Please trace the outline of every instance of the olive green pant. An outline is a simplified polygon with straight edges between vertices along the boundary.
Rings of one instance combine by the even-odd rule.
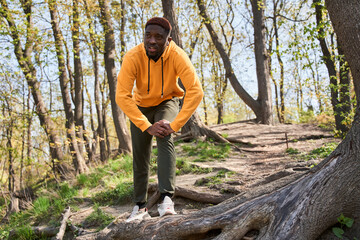
[[[131,130],[133,154],[134,203],[147,202],[147,196],[151,154],[152,150],[153,136],[144,131],[144,133],[131,122],[130,130]],[[156,137],[158,151],[157,162],[157,168],[158,184],[160,193],[168,193],[173,194],[175,189],[175,182],[176,162],[175,149],[172,134],[171,134],[163,138]],[[139,107],[140,110],[152,124],[163,119],[173,122],[179,111],[179,98],[174,98],[169,100],[166,100],[157,106],[151,107]]]

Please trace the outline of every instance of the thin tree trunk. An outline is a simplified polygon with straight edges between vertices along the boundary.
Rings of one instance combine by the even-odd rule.
[[[203,89],[205,89],[205,80],[204,73],[203,58],[201,57],[200,63],[201,79],[201,84]],[[203,101],[204,120],[205,125],[208,125],[208,117],[206,100],[206,96],[204,95],[202,102]]]
[[[284,89],[284,67],[280,52],[279,36],[278,32],[278,28],[277,17],[278,11],[277,6],[278,2],[274,0],[273,1],[273,25],[275,37],[275,44],[277,60],[278,60],[280,69],[280,79],[279,83],[280,99],[280,109],[278,109],[279,120],[280,124],[285,122],[285,110]],[[277,99],[279,97],[278,96],[275,98]],[[277,94],[277,92],[276,91],[276,96]]]
[[[273,75],[272,66],[272,59],[273,58],[269,57],[269,68],[270,80],[271,78],[274,86],[275,100],[275,106],[276,112],[278,119],[278,120],[280,123],[282,119],[281,117],[279,104],[278,87],[277,82]],[[273,39],[271,38],[269,42],[269,47],[268,51],[271,53],[273,51],[272,49],[273,43]]]
[[[78,146],[80,154],[84,157],[84,138],[83,133],[84,129],[83,110],[84,95],[83,94],[83,79],[82,66],[80,52],[80,39],[79,41],[80,35],[79,17],[78,0],[73,0],[72,3],[73,4],[72,9],[72,29],[73,50],[74,58],[73,56],[74,68],[74,82],[75,100],[74,105],[75,103],[75,115],[74,113],[75,121],[75,128],[76,134],[78,141]]]
[[[104,129],[102,108],[101,99],[101,94],[99,72],[98,46],[96,45],[95,32],[94,24],[90,15],[90,10],[88,6],[87,1],[85,1],[86,15],[89,22],[89,27],[91,30],[89,31],[92,50],[92,57],[94,73],[94,78],[95,82],[94,85],[95,109],[96,107],[97,121],[98,125],[96,131],[93,130],[94,134],[94,140],[93,148],[95,152],[97,143],[99,143],[100,151],[100,159],[103,163],[107,158],[107,154],[105,140],[105,133]]]
[[[121,58],[120,63],[122,63],[123,57],[125,53],[126,42],[125,41],[125,27],[126,23],[125,10],[125,4],[124,0],[121,0],[120,3],[121,14],[120,23],[120,46]]]
[[[7,127],[6,132],[7,141],[6,146],[8,154],[8,188],[10,195],[10,203],[8,213],[18,212],[20,211],[19,206],[19,200],[16,196],[17,187],[16,178],[14,167],[14,157],[13,153],[14,149],[12,144],[13,128],[13,122],[11,110],[12,112],[12,110],[9,105],[9,114],[10,114],[9,118],[10,122]]]
[[[131,139],[128,129],[126,125],[125,114],[121,110],[116,103],[115,98],[115,94],[117,81],[116,76],[117,76],[115,66],[115,37],[113,28],[108,0],[99,0],[99,4],[101,9],[101,23],[104,29],[105,35],[105,51],[104,55],[106,72],[109,85],[111,105],[113,118],[116,131],[119,142],[119,147],[118,149],[119,153],[128,153],[132,152]]]
[[[32,130],[31,132],[32,123],[33,115],[32,117],[33,111],[34,110],[30,109],[30,104],[31,94],[30,89],[28,89],[27,104],[27,115],[26,119],[27,125],[27,134],[26,159],[27,164],[28,164],[26,169],[29,169],[26,171],[27,181],[28,182],[30,182],[32,167],[32,162],[31,158],[32,152]]]
[[[111,152],[111,149],[110,136],[106,120],[107,116],[106,111],[107,113],[107,107],[110,100],[109,99],[109,95],[107,100],[104,95],[105,89],[104,91],[105,87],[106,86],[104,86],[101,92],[102,92],[102,110],[103,122],[103,126],[105,133],[105,138],[107,149],[107,156],[110,156]],[[105,85],[105,83],[103,84]]]

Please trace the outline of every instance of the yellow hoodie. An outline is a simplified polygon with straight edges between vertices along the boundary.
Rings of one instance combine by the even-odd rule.
[[[156,106],[165,100],[175,97],[183,98],[185,92],[179,87],[177,79],[180,77],[186,91],[183,105],[178,115],[170,125],[175,132],[179,130],[189,119],[201,101],[203,96],[202,88],[193,65],[185,52],[172,41],[171,41],[157,62],[147,57],[143,43],[136,46],[126,53],[117,79],[116,102],[123,111],[135,125],[143,131],[147,129],[152,125],[144,115],[140,111],[137,106],[146,107]]]

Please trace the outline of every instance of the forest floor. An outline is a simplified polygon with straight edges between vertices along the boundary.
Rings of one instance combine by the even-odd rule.
[[[200,194],[205,193],[226,198],[251,191],[254,187],[265,186],[274,182],[295,174],[302,174],[309,170],[312,166],[320,162],[322,158],[312,157],[311,153],[315,149],[323,148],[328,145],[336,145],[342,140],[333,137],[333,132],[319,127],[313,124],[279,124],[271,126],[256,124],[250,121],[218,125],[210,127],[227,138],[237,142],[238,148],[232,148],[229,155],[225,158],[213,161],[193,162],[193,164],[203,168],[212,168],[213,172],[200,174],[188,174],[177,176],[177,186]],[[204,203],[186,198],[174,196],[175,210],[180,214],[186,214],[210,205],[209,203]],[[101,207],[102,210],[116,218],[125,220],[129,215],[133,206],[131,202],[121,206],[111,206]],[[77,211],[72,213],[70,220],[72,224],[84,226],[84,220],[93,210],[90,203],[84,202]],[[187,143],[185,142],[177,145],[177,156],[186,158],[191,161],[191,157],[186,155],[181,146],[185,144],[196,144],[192,142]],[[157,217],[157,213],[156,204],[148,210],[152,217]],[[215,174],[219,176],[221,172],[223,177],[212,185],[210,179],[214,179]],[[204,185],[194,184],[200,182],[205,183]],[[87,231],[95,231],[89,227]]]

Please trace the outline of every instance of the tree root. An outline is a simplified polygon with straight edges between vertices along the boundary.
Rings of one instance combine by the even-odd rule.
[[[181,197],[203,203],[218,204],[230,198],[231,197],[230,195],[214,194],[199,192],[188,189],[181,187],[176,187],[174,196],[177,197]],[[153,193],[149,199],[147,204],[147,208],[150,209],[157,203],[160,197],[160,193],[157,189],[157,184],[150,184],[148,190],[149,193]]]

